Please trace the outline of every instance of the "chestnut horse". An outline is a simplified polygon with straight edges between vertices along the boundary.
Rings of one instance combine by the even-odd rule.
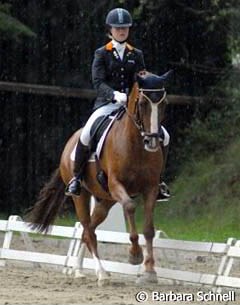
[[[97,169],[96,162],[89,162],[86,169],[80,197],[72,196],[77,216],[83,227],[82,244],[86,244],[96,263],[96,274],[100,285],[108,281],[109,275],[104,269],[99,257],[95,232],[96,227],[103,222],[112,206],[117,202],[122,204],[129,226],[131,246],[129,252],[129,262],[133,264],[140,264],[144,261],[145,270],[139,281],[146,282],[157,282],[157,277],[154,268],[153,246],[152,244],[155,233],[153,219],[154,208],[158,191],[159,179],[163,162],[161,144],[159,140],[159,129],[161,118],[161,111],[165,106],[166,91],[163,87],[163,77],[148,73],[144,76],[139,76],[129,96],[126,110],[121,119],[115,121],[106,138],[99,162],[108,179],[108,191],[105,191],[96,179]],[[66,198],[64,194],[64,187],[73,176],[73,162],[70,157],[82,130],[78,130],[68,141],[62,154],[60,165],[50,180],[41,191],[37,202],[29,213],[31,223],[41,231],[46,231],[54,221],[61,206]],[[143,233],[146,241],[146,255],[143,259],[143,253],[138,241],[138,235],[134,217],[136,205],[133,198],[140,195],[143,197],[144,215]],[[91,194],[98,200],[91,216],[90,212],[89,201]]]

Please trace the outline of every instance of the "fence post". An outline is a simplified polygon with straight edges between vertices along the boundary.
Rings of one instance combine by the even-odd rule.
[[[218,271],[217,275],[219,276],[220,275],[228,276],[230,273],[234,260],[232,257],[228,257],[228,251],[227,251],[226,255],[222,258]],[[227,241],[228,250],[232,245],[233,246],[240,246],[240,241],[236,241],[236,239],[234,238],[229,238]],[[221,293],[222,289],[221,287],[216,287],[216,289],[215,289],[217,293]],[[217,278],[216,277],[215,284],[217,280]]]
[[[81,236],[77,236],[77,232],[79,232],[79,230],[77,229],[81,228],[81,226],[80,222],[76,222],[74,228],[72,239],[71,239],[68,251],[66,258],[65,264],[62,272],[67,275],[71,275],[73,273],[73,269],[75,269],[75,272],[82,267],[81,263],[83,259],[84,258],[79,258],[79,262],[77,266],[73,267],[70,267],[68,266],[69,258],[72,256],[78,257],[79,253],[79,249],[81,245]]]
[[[4,249],[8,249],[10,248],[11,240],[12,242],[13,233],[10,228],[10,222],[14,220],[15,220],[15,216],[10,216],[8,219],[7,223],[4,237],[3,246],[2,248]],[[1,260],[0,261],[0,266],[3,267],[6,265],[6,261],[7,260],[3,259]]]

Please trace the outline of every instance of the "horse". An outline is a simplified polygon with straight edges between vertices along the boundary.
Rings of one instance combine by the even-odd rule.
[[[163,164],[163,155],[159,138],[159,127],[166,104],[166,91],[163,85],[167,78],[167,72],[162,77],[151,73],[147,73],[139,75],[128,97],[128,101],[121,119],[116,120],[109,131],[97,166],[96,162],[88,162],[85,171],[82,190],[80,196],[72,196],[77,216],[83,228],[81,240],[82,246],[87,246],[97,264],[95,270],[99,286],[109,282],[109,273],[104,269],[99,256],[97,246],[97,240],[95,232],[97,226],[105,220],[111,207],[118,201],[122,206],[129,226],[129,236],[131,243],[128,260],[132,264],[140,264],[144,262],[144,272],[138,280],[142,283],[157,283],[157,276],[154,268],[153,239],[155,235],[153,217],[155,204],[158,192],[159,179]],[[66,198],[64,191],[65,186],[73,176],[73,163],[70,156],[80,136],[81,128],[70,137],[61,155],[60,164],[49,181],[43,188],[36,203],[28,214],[31,224],[40,231],[47,231],[49,227],[54,221]],[[144,212],[143,234],[146,241],[146,254],[144,258],[142,249],[138,242],[138,234],[135,222],[136,197],[141,195],[143,200]],[[104,189],[96,178],[99,164],[107,178],[107,189]],[[91,215],[89,201],[91,196],[95,197],[97,203]]]

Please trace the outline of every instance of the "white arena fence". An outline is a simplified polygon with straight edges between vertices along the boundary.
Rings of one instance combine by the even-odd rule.
[[[168,260],[168,251],[174,251],[176,259],[176,266],[173,268],[166,268],[156,267],[156,271],[159,278],[172,280],[176,283],[182,281],[197,284],[211,286],[215,291],[220,292],[222,287],[229,288],[240,288],[240,278],[229,276],[235,259],[240,259],[240,241],[230,237],[226,243],[185,241],[169,239],[163,231],[157,231],[153,242],[154,247],[162,251],[165,259]],[[70,275],[74,270],[78,270],[82,267],[88,269],[95,269],[95,264],[93,259],[84,257],[86,251],[81,251],[81,241],[82,227],[80,223],[76,222],[74,227],[58,226],[51,226],[46,236],[66,238],[70,240],[66,255],[60,255],[37,252],[34,247],[29,233],[40,234],[40,233],[30,228],[26,222],[23,222],[19,216],[10,216],[8,220],[0,220],[0,231],[4,232],[4,236],[2,248],[0,248],[0,266],[4,267],[7,260],[13,260],[31,262],[38,266],[41,264],[48,264],[57,265],[63,268],[63,272]],[[206,273],[180,270],[178,263],[178,255],[179,251],[193,252],[202,255],[221,255],[220,263],[215,273],[211,274]],[[131,275],[139,275],[143,269],[141,265],[136,266],[125,263],[107,260],[102,260],[103,265],[107,271]],[[128,233],[102,230],[96,230],[97,237],[99,242],[115,244],[130,244]],[[11,249],[11,241],[15,232],[19,232],[23,240],[26,247],[26,251]],[[139,238],[139,243],[144,246],[145,244],[144,236],[140,233]]]

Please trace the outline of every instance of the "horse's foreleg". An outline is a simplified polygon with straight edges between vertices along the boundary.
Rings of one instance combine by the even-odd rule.
[[[130,211],[126,209],[125,210],[125,214],[127,217],[129,225],[130,236],[130,240],[132,244],[131,248],[129,250],[129,262],[134,265],[141,264],[143,261],[143,254],[142,249],[139,245],[138,240],[138,235],[135,220],[135,209],[131,209]]]
[[[154,213],[154,209],[157,193],[158,190],[154,188],[152,191],[144,195],[144,223],[143,232],[146,242],[146,255],[144,259],[145,272],[138,282],[144,283],[145,282],[157,283],[157,277],[156,273],[154,269],[154,265],[155,263],[153,253],[153,239],[155,234],[154,227],[154,222],[153,217]]]
[[[135,222],[135,212],[136,206],[133,200],[130,198],[122,184],[116,180],[112,179],[109,183],[109,188],[111,195],[114,199],[122,204],[129,225],[130,239],[132,245],[129,251],[129,261],[130,263],[135,265],[137,264],[141,264],[143,260],[143,254],[142,249],[139,245],[138,240],[138,235]]]

